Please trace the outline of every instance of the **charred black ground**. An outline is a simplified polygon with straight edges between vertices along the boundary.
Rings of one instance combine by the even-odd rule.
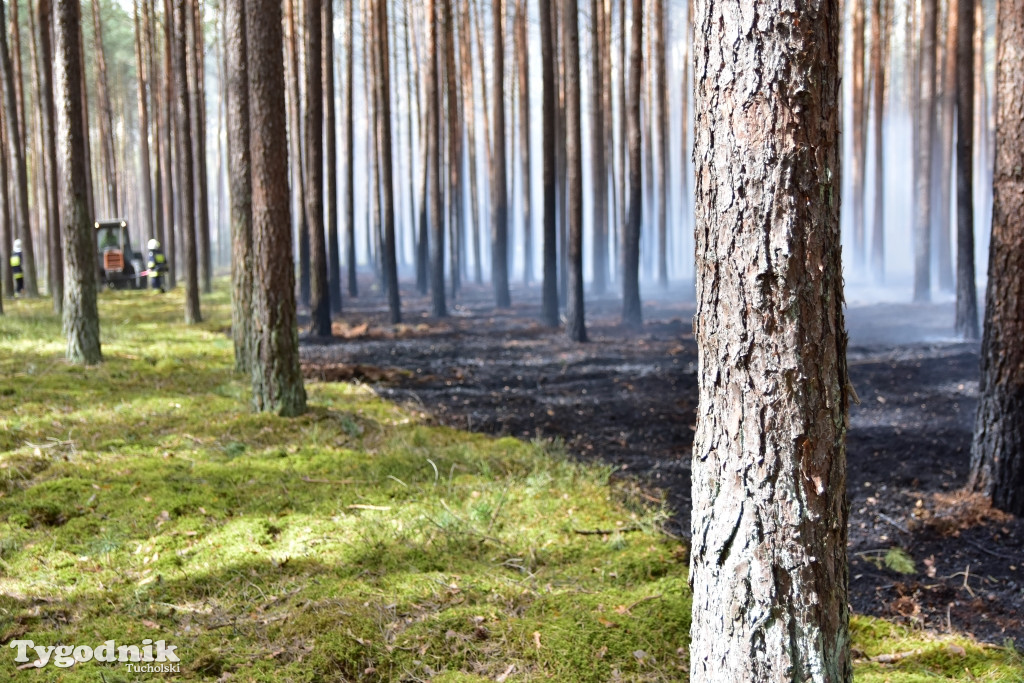
[[[513,291],[514,308],[494,310],[488,289],[471,289],[460,297],[449,318],[438,320],[410,313],[404,326],[388,326],[382,298],[347,299],[345,320],[331,340],[303,339],[302,354],[305,376],[330,381],[356,379],[372,384],[382,396],[418,407],[430,420],[474,431],[527,438],[562,439],[574,457],[611,464],[619,481],[635,476],[650,498],[664,497],[674,514],[667,531],[688,536],[690,505],[690,457],[697,399],[697,349],[691,333],[694,304],[684,296],[645,303],[643,332],[631,333],[618,326],[619,301],[611,298],[588,300],[589,344],[570,343],[561,332],[540,326],[538,293]],[[987,642],[1024,644],[1024,521],[992,510],[978,497],[964,494],[977,393],[978,345],[952,340],[952,305],[852,305],[848,310],[850,376],[862,403],[852,407],[848,446],[848,486],[850,502],[851,601],[855,612],[900,620],[936,631],[967,632]],[[402,293],[406,311],[428,311],[430,302]],[[903,550],[913,562],[913,573],[902,573],[891,566],[909,569],[894,548]]]

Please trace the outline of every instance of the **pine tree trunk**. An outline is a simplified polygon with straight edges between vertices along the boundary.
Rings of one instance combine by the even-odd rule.
[[[558,326],[558,298],[556,202],[556,151],[555,108],[556,92],[553,24],[552,19],[553,11],[552,6],[558,0],[539,0],[542,89],[542,180],[543,202],[543,269],[541,322],[550,327]]]
[[[792,681],[839,682],[853,680],[849,638],[846,475],[847,381],[840,244],[839,58],[840,12],[837,0],[802,0],[786,5],[774,0],[759,5],[760,30],[747,30],[753,18],[742,5],[698,3],[695,35],[696,161],[698,306],[694,331],[698,344],[700,401],[694,447],[691,582],[693,596],[690,656],[690,681]]]
[[[180,151],[172,153],[173,143],[175,139],[172,105],[174,98],[174,83],[172,73],[173,50],[172,37],[173,24],[171,6],[171,0],[164,0],[164,65],[163,96],[161,109],[162,115],[162,147],[164,174],[163,181],[165,238],[166,255],[169,263],[167,276],[168,288],[176,287],[178,264],[178,245],[177,234],[180,228],[175,221],[175,201],[174,190],[181,182],[176,177],[174,162]]]
[[[338,228],[337,142],[336,137],[335,90],[334,71],[334,23],[333,0],[324,0],[322,20],[322,71],[326,165],[325,189],[326,195],[327,226],[328,286],[331,313],[339,315],[342,311],[341,267],[340,260],[340,242]]]
[[[625,243],[627,220],[629,170],[628,165],[628,154],[627,109],[630,105],[627,95],[627,84],[626,75],[629,68],[627,55],[626,0],[619,0],[620,30],[619,56],[620,62],[618,90],[619,94],[619,132],[620,138],[618,147],[620,175],[619,182],[619,193],[621,198],[618,217],[618,238],[616,242],[619,252],[616,264],[620,273],[620,279],[625,276],[623,247]],[[692,14],[687,23],[692,25]]]
[[[196,245],[196,207],[194,189],[195,178],[193,152],[193,146],[187,143],[178,145],[178,175],[181,212],[181,232],[185,270],[185,296],[184,319],[187,324],[194,324],[201,321]],[[191,100],[188,81],[187,35],[188,27],[192,20],[191,13],[185,2],[174,2],[173,14],[175,39],[173,49],[176,107],[176,132],[178,141],[188,141],[192,140]]]
[[[284,0],[285,21],[287,25],[286,51],[287,63],[286,69],[288,112],[289,153],[292,200],[297,222],[299,257],[299,300],[302,306],[309,306],[311,294],[310,269],[310,237],[305,206],[305,173],[300,106],[300,94],[299,81],[301,69],[298,53],[298,34],[295,17],[297,0]]]
[[[119,202],[119,197],[117,180],[118,176],[115,150],[113,112],[110,99],[101,19],[98,4],[100,0],[92,0],[91,5],[94,34],[94,49],[97,73],[97,94],[100,110],[98,118],[104,171],[103,185],[106,191],[107,215],[111,218],[119,217],[123,210]]]
[[[888,24],[892,19],[890,11],[883,12],[883,0],[872,0],[872,45],[871,58],[873,117],[874,203],[872,219],[871,266],[874,281],[879,284],[884,283],[885,267],[885,191],[884,134],[886,61],[883,57],[888,54]],[[889,7],[889,0],[885,0],[885,8]]]
[[[0,106],[0,241],[5,257],[0,260],[0,271],[3,277],[3,287],[0,293],[0,312],[2,312],[2,305],[3,293],[11,297],[15,295],[13,276],[8,256],[12,251],[13,238],[12,229],[10,198],[8,190],[8,182],[9,176],[6,149],[6,122],[7,114],[5,106]]]
[[[511,303],[508,274],[508,212],[506,170],[506,144],[504,78],[504,25],[505,5],[504,0],[493,0],[494,17],[493,36],[493,90],[492,95],[493,117],[493,134],[491,168],[491,200],[492,282],[494,289],[496,305],[500,308],[510,307]]]
[[[607,203],[607,171],[605,131],[604,84],[604,52],[601,35],[602,13],[603,0],[592,0],[591,5],[592,38],[591,55],[591,132],[592,194],[593,200],[592,219],[593,225],[592,264],[593,272],[591,286],[595,295],[603,294],[607,286],[607,240],[608,236]]]
[[[952,164],[954,141],[953,137],[956,96],[956,57],[958,12],[957,8],[960,0],[948,0],[948,18],[945,44],[941,106],[939,113],[941,121],[941,130],[937,131],[941,138],[937,141],[940,153],[937,168],[939,174],[936,229],[938,282],[940,290],[947,292],[954,291],[954,286],[951,239],[951,212],[950,199],[953,173]]]
[[[241,372],[251,372],[253,367],[253,313],[252,309],[253,283],[252,196],[250,150],[246,24],[244,0],[225,0],[225,41],[227,106],[226,117],[229,155],[230,217],[232,244],[232,331],[235,353],[235,369]]]
[[[931,299],[932,217],[932,177],[931,173],[935,115],[936,49],[936,0],[923,0],[920,66],[919,104],[916,121],[917,131],[917,142],[914,203],[915,207],[914,244],[915,264],[913,297],[915,302],[927,302]]]
[[[356,252],[356,240],[354,186],[354,166],[355,162],[354,147],[353,106],[354,36],[354,1],[349,1],[348,6],[345,43],[346,55],[345,106],[345,151],[346,157],[344,185],[344,208],[346,224],[345,233],[348,295],[352,297],[358,296]]]
[[[585,321],[583,269],[583,196],[582,165],[580,56],[577,0],[563,0],[564,5],[566,88],[566,142],[568,198],[568,287],[566,333],[569,339],[576,342],[587,342]]]
[[[11,167],[10,172],[13,179],[13,209],[10,216],[13,220],[15,235],[21,238],[23,249],[23,261],[24,291],[26,296],[33,297],[38,296],[36,261],[29,217],[28,184],[24,139],[19,127],[17,94],[15,85],[20,79],[20,73],[14,69],[8,48],[3,7],[0,7],[0,59],[2,65],[0,72],[3,82],[4,105],[6,109],[4,113],[5,130]]]
[[[149,126],[147,101],[149,78],[143,56],[144,52],[144,35],[139,14],[139,0],[134,0],[135,55],[138,80],[137,97],[139,121],[139,145],[141,208],[142,223],[139,227],[143,235],[150,238],[155,236],[152,223],[153,207],[150,161],[150,153],[148,135]]]
[[[64,257],[65,286],[63,309],[63,327],[67,342],[66,354],[70,361],[90,365],[102,361],[97,300],[97,259],[92,220],[88,213],[84,147],[86,143],[86,132],[79,111],[71,104],[81,100],[82,77],[81,48],[81,7],[78,0],[57,0],[54,15],[55,52],[54,75],[55,98],[63,104],[56,109],[56,137],[61,156],[60,192],[62,207],[60,220]]]
[[[477,139],[475,127],[475,108],[474,67],[473,68],[470,11],[469,0],[463,0],[461,12],[461,25],[459,33],[460,51],[460,66],[462,74],[462,85],[463,113],[465,118],[467,141],[469,148],[468,156],[471,210],[468,229],[474,264],[474,280],[478,285],[483,281],[479,224],[480,220],[480,204],[477,168]]]
[[[192,87],[190,93],[194,134],[192,138],[195,181],[197,259],[199,268],[199,277],[203,293],[212,292],[212,268],[211,235],[209,216],[208,181],[206,154],[206,115],[204,73],[204,39],[199,12],[199,0],[190,0],[190,11],[192,20],[189,50]]]
[[[256,410],[293,417],[306,411],[306,397],[300,367],[295,305],[295,283],[288,187],[282,180],[288,173],[288,144],[286,125],[285,89],[282,54],[283,47],[281,3],[274,0],[247,0],[246,5],[246,44],[261,48],[248,50],[247,64],[250,124],[250,154],[252,186],[253,289],[253,366],[252,371],[253,403]]]
[[[443,26],[447,99],[448,103],[447,118],[448,130],[449,176],[448,182],[449,192],[450,237],[449,262],[453,299],[461,288],[461,264],[460,257],[463,228],[463,215],[461,170],[462,150],[461,108],[459,102],[458,74],[456,70],[455,49],[455,29],[453,17],[452,0],[442,0]]]
[[[528,287],[534,279],[533,246],[533,231],[531,210],[532,200],[532,179],[530,157],[531,142],[529,76],[528,9],[526,0],[519,0],[516,24],[517,37],[516,52],[517,56],[520,133],[520,153],[522,180],[523,246],[524,252],[523,281]],[[465,109],[471,108],[471,103]]]
[[[416,259],[416,273],[417,291],[421,294],[426,294],[430,286],[430,252],[429,248],[430,234],[428,219],[430,202],[429,188],[430,166],[430,148],[431,132],[426,128],[429,123],[434,102],[428,97],[424,103],[424,94],[421,88],[420,69],[417,63],[416,70],[416,83],[419,118],[420,174],[421,182],[419,186],[420,194]],[[416,32],[412,31],[413,53],[419,54]],[[429,30],[433,31],[433,16],[429,15],[425,17]],[[424,89],[428,87],[432,76],[428,73],[426,78],[427,84]],[[431,55],[427,54],[424,58],[430,64]]]
[[[310,258],[310,334],[319,337],[331,337],[330,296],[328,286],[327,257],[324,233],[324,174],[322,60],[322,3],[332,0],[306,0],[303,4],[305,12],[305,68],[303,73],[305,80],[304,102],[303,111],[305,118],[303,129],[305,136],[305,194],[306,222],[309,236]]]
[[[1018,516],[1024,514],[1024,345],[1020,341],[1024,331],[1024,229],[1024,128],[1019,124],[1024,117],[1024,95],[1020,88],[1024,75],[1024,0],[1003,0],[998,5],[996,88],[997,113],[992,221],[978,410],[973,441],[969,487],[991,496],[994,507]]]
[[[628,148],[628,217],[622,233],[622,270],[623,301],[622,322],[627,328],[638,329],[642,326],[642,311],[639,293],[640,242],[643,208],[641,106],[643,83],[642,45],[643,41],[643,0],[633,0],[632,11],[632,27],[629,57],[629,91],[625,113]]]
[[[855,1],[853,9],[852,38],[852,137],[851,219],[853,242],[853,264],[858,273],[864,269],[866,260],[865,207],[865,185],[867,161],[867,124],[865,84],[865,1]]]
[[[376,45],[378,67],[376,84],[378,105],[376,133],[383,198],[383,267],[391,324],[401,323],[401,308],[397,273],[395,211],[392,151],[390,68],[389,61],[389,38],[386,0],[376,0],[377,4],[375,15]]]
[[[60,231],[59,200],[58,188],[54,93],[52,77],[54,67],[53,48],[51,41],[52,19],[52,0],[39,0],[37,7],[40,36],[38,56],[38,79],[42,110],[42,133],[45,180],[50,229],[48,233],[51,270],[51,291],[55,312],[62,313],[64,290],[63,249]]]
[[[974,50],[974,3],[968,0],[959,0],[956,57],[956,154],[957,162],[956,175],[957,225],[956,332],[968,341],[978,339],[979,334],[975,264],[973,181],[973,159],[974,89],[973,72]]]
[[[655,136],[657,140],[656,169],[656,199],[658,210],[658,245],[657,262],[659,283],[665,289],[668,285],[668,274],[667,259],[669,250],[667,230],[667,172],[669,147],[668,142],[668,88],[666,73],[666,38],[667,24],[665,14],[665,0],[654,0],[654,52],[652,68],[656,77],[655,95],[657,112]]]
[[[428,72],[426,80],[426,97],[428,117],[425,131],[428,139],[427,160],[428,177],[425,186],[429,201],[428,212],[431,229],[430,247],[430,284],[433,316],[444,318],[447,314],[444,279],[444,226],[441,178],[440,172],[441,138],[440,130],[441,126],[440,59],[439,27],[435,0],[427,0],[427,48]]]

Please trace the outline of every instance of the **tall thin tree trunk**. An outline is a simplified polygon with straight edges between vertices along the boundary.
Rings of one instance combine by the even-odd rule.
[[[415,176],[416,166],[415,160],[419,155],[414,155],[414,144],[422,145],[422,135],[416,139],[417,128],[421,119],[421,113],[418,106],[419,102],[418,98],[419,88],[414,86],[414,78],[412,66],[414,60],[416,65],[416,75],[415,79],[418,83],[419,58],[413,59],[410,37],[411,9],[411,0],[404,0],[404,34],[407,112],[408,144],[406,149],[407,157],[408,184],[407,191],[410,211],[408,233],[414,264],[418,264],[417,205],[416,207],[417,196]],[[412,113],[415,105],[417,114]]]
[[[627,151],[628,144],[627,123],[627,109],[630,105],[627,96],[627,84],[626,75],[629,68],[627,61],[627,48],[626,0],[619,0],[620,32],[619,59],[620,64],[618,89],[619,97],[619,142],[618,146],[620,177],[619,182],[619,192],[621,199],[618,217],[618,238],[615,243],[619,245],[619,254],[616,262],[620,273],[620,278],[624,276],[624,253],[621,248],[625,243],[625,237],[627,221],[627,206],[629,202],[627,193],[629,173]]]
[[[865,1],[856,0],[853,7],[852,40],[852,143],[851,216],[853,243],[853,264],[858,272],[862,271],[866,262],[865,195],[867,157],[867,127],[865,75]]]
[[[558,325],[558,302],[556,186],[556,132],[555,127],[557,88],[555,77],[553,6],[558,0],[539,0],[538,7],[540,18],[542,91],[542,177],[543,199],[543,270],[541,322],[550,327]]]
[[[450,220],[449,263],[453,299],[461,288],[461,264],[459,259],[463,226],[462,182],[461,177],[462,146],[461,109],[459,105],[459,81],[456,69],[455,48],[455,27],[453,17],[452,0],[442,0],[444,48],[448,108],[447,112],[448,130],[449,176],[449,208]]]
[[[935,114],[936,11],[936,0],[923,0],[920,67],[919,107],[917,120],[918,134],[915,177],[915,205],[914,248],[915,260],[914,283],[914,302],[928,302],[931,296],[932,218],[932,179],[931,175]]]
[[[300,368],[294,290],[294,266],[289,208],[290,200],[287,184],[281,181],[288,175],[288,144],[286,129],[285,89],[282,54],[283,49],[281,3],[275,0],[247,0],[246,5],[246,44],[260,49],[249,49],[247,62],[250,117],[250,146],[252,183],[253,291],[253,404],[257,411],[271,411],[286,416],[298,415],[306,411],[306,397]]]
[[[430,249],[430,279],[433,316],[442,317],[447,315],[444,279],[444,220],[442,212],[442,193],[440,169],[441,143],[440,130],[441,126],[440,59],[439,28],[435,0],[427,0],[427,24],[428,28],[427,45],[428,72],[426,82],[426,96],[428,116],[425,133],[428,137],[427,163],[428,177],[426,185],[429,198],[429,219],[431,228]]]
[[[334,21],[333,0],[322,0],[323,13],[322,20],[322,67],[326,166],[325,189],[326,195],[327,229],[328,282],[331,314],[340,314],[342,310],[342,300],[340,250],[340,243],[338,229],[338,198],[334,60]]]
[[[637,329],[642,326],[642,312],[639,289],[640,242],[644,200],[643,195],[641,98],[643,90],[643,0],[633,0],[632,11],[631,43],[629,53],[629,95],[625,102],[626,108],[624,112],[629,153],[628,158],[628,219],[622,230],[622,276],[623,298],[622,323],[627,327]]]
[[[289,156],[291,176],[293,204],[296,217],[296,227],[298,234],[299,260],[299,301],[304,306],[309,306],[311,294],[310,269],[310,251],[308,220],[305,204],[305,170],[302,134],[299,79],[301,72],[298,50],[299,40],[296,17],[298,0],[284,0],[285,19],[287,26],[286,46],[287,64],[286,71],[288,108],[290,124],[288,129],[289,137]]]
[[[503,308],[511,305],[508,274],[508,212],[506,170],[506,132],[505,128],[504,67],[504,0],[493,0],[494,13],[493,40],[493,135],[491,167],[491,210],[492,276],[496,305]]]
[[[305,173],[304,196],[310,253],[310,334],[319,337],[329,337],[331,333],[330,296],[328,286],[327,257],[324,233],[324,150],[323,139],[324,109],[322,79],[323,37],[322,33],[323,3],[332,0],[305,0],[302,5],[305,13],[304,37],[305,67],[302,72],[305,80],[303,111],[305,119],[302,129],[305,134]]]
[[[464,104],[463,111],[467,128],[467,140],[469,147],[468,159],[470,180],[471,218],[468,228],[470,234],[474,265],[474,281],[478,284],[483,282],[479,223],[480,219],[480,204],[477,169],[477,152],[478,146],[475,128],[475,108],[474,67],[473,68],[470,11],[469,0],[463,0],[461,28],[459,33],[463,99]]]
[[[86,164],[85,154],[86,130],[80,113],[72,103],[81,102],[82,74],[81,51],[81,7],[78,0],[57,0],[54,15],[55,48],[54,87],[56,99],[64,104],[56,109],[57,147],[61,155],[60,193],[62,204],[60,219],[64,258],[65,285],[63,309],[63,328],[67,341],[66,356],[73,362],[89,365],[101,362],[100,329],[97,302],[97,257],[92,220],[88,212]],[[0,26],[4,25],[0,9]]]
[[[184,319],[187,324],[194,324],[201,321],[196,245],[196,204],[194,200],[194,169],[193,148],[191,144],[180,144],[178,148],[178,174],[181,209],[181,233],[184,250],[185,274],[185,296]],[[188,79],[187,34],[192,18],[191,11],[185,2],[176,2],[173,11],[175,41],[173,47],[176,105],[176,128],[179,141],[188,141],[192,139],[191,102]]]
[[[871,267],[874,281],[879,284],[885,282],[885,181],[884,144],[885,100],[889,26],[892,19],[889,0],[872,0],[872,44],[871,57],[873,117],[874,203],[872,220]]]
[[[973,72],[974,50],[974,3],[968,0],[959,0],[956,54],[956,115],[957,243],[956,314],[955,329],[965,340],[976,340],[979,336],[975,264],[973,180],[973,165],[974,85]]]
[[[230,218],[232,242],[231,274],[232,278],[232,331],[235,353],[235,369],[240,372],[252,372],[254,347],[252,298],[253,294],[252,194],[250,150],[249,106],[245,0],[225,0],[225,38],[227,111],[226,116],[229,156],[230,204]]]
[[[64,291],[63,247],[60,231],[59,199],[57,165],[55,108],[52,75],[54,71],[53,48],[51,40],[51,32],[53,25],[51,0],[39,0],[37,7],[40,36],[38,56],[38,78],[42,110],[43,160],[50,230],[48,231],[51,275],[50,279],[51,291],[55,312],[62,313]]]
[[[390,89],[389,40],[387,10],[387,0],[376,0],[375,22],[377,62],[378,66],[376,84],[378,102],[376,132],[383,197],[383,219],[384,227],[382,259],[391,323],[396,324],[401,322],[400,296],[397,273],[394,186],[393,175],[391,117],[390,103],[391,95]]]
[[[30,7],[27,15],[28,21],[30,56],[32,80],[31,84],[37,94],[33,99],[33,109],[32,126],[35,144],[33,151],[34,158],[33,179],[34,183],[36,227],[34,233],[39,240],[40,252],[38,267],[45,269],[48,291],[52,295],[54,291],[53,275],[60,263],[53,264],[49,259],[50,237],[58,223],[55,216],[51,218],[47,179],[47,160],[44,154],[42,97],[40,83],[39,62],[40,58],[34,14]],[[54,300],[54,312],[60,312],[60,308]]]
[[[605,139],[604,74],[604,52],[602,35],[603,13],[603,0],[591,0],[592,39],[591,56],[591,149],[593,206],[592,213],[592,289],[595,294],[603,294],[607,286],[608,272],[607,257],[608,209],[606,143]]]
[[[565,28],[566,82],[566,145],[568,184],[568,287],[566,333],[569,339],[576,342],[586,342],[583,270],[583,207],[580,58],[577,0],[563,0],[565,15],[563,20]]]
[[[948,12],[947,33],[945,43],[945,62],[943,70],[944,82],[942,88],[941,108],[939,112],[941,120],[938,144],[940,155],[937,166],[939,178],[937,210],[938,214],[936,223],[938,283],[941,290],[946,292],[953,291],[955,287],[953,273],[951,227],[951,208],[952,164],[954,140],[953,138],[956,96],[956,59],[958,12],[958,3],[962,0],[948,0]]]
[[[354,36],[354,0],[351,0],[348,5],[345,40],[346,57],[345,106],[345,151],[346,157],[344,187],[344,208],[346,224],[345,233],[348,295],[352,297],[358,296],[356,249],[355,206],[354,193],[354,167],[355,163],[354,144],[353,108]]]
[[[429,248],[430,234],[428,219],[430,202],[430,142],[432,133],[427,128],[431,119],[434,102],[427,93],[425,103],[421,89],[420,70],[418,64],[416,70],[418,111],[420,115],[419,132],[421,170],[420,198],[418,221],[418,233],[416,259],[416,271],[417,291],[421,294],[426,294],[430,285],[430,252]],[[416,32],[412,31],[413,53],[419,53]],[[434,15],[424,17],[429,30],[433,31]],[[426,78],[427,84],[423,89],[428,89],[431,76],[429,72]],[[424,58],[430,63],[431,55],[427,54]]]
[[[532,179],[530,157],[531,140],[529,78],[528,9],[526,0],[519,0],[516,27],[517,35],[516,48],[519,84],[520,151],[522,180],[523,245],[524,253],[523,281],[526,286],[530,285],[534,279],[532,211]]]
[[[172,105],[174,101],[174,82],[172,73],[173,49],[172,36],[173,32],[172,5],[171,0],[164,0],[164,70],[162,111],[163,137],[162,147],[164,174],[163,182],[165,235],[166,239],[165,247],[169,265],[167,276],[169,288],[175,288],[177,279],[179,246],[177,238],[180,228],[175,221],[175,187],[180,186],[180,178],[176,178],[176,171],[174,163],[181,150],[175,151],[172,159],[172,150],[176,137]],[[180,208],[177,215],[180,219]]]
[[[212,268],[211,235],[209,214],[207,160],[206,149],[206,116],[204,74],[204,38],[200,13],[200,0],[191,0],[190,12],[192,21],[189,65],[191,69],[192,88],[190,94],[194,134],[192,138],[195,181],[196,223],[197,256],[198,260],[200,281],[203,293],[210,293],[212,289]]]
[[[14,233],[22,239],[23,257],[23,270],[25,294],[30,297],[38,296],[35,253],[29,217],[28,182],[24,140],[19,125],[17,95],[15,85],[20,79],[20,73],[15,71],[8,48],[3,7],[0,7],[0,59],[2,65],[0,72],[3,82],[4,105],[6,109],[4,118],[13,185],[13,209]]]
[[[656,167],[655,171],[656,177],[658,215],[658,243],[657,262],[659,283],[664,288],[668,286],[668,253],[669,249],[667,230],[667,182],[669,145],[668,134],[668,95],[669,87],[666,74],[666,43],[667,21],[665,15],[665,0],[654,0],[654,51],[652,69],[656,78],[655,94],[657,113],[655,121],[656,129],[655,134],[657,141]]]
[[[9,173],[7,155],[4,150],[6,149],[6,126],[7,112],[5,106],[0,106],[0,244],[4,255],[12,254],[12,243],[14,238],[11,218],[12,210],[8,188]],[[0,270],[3,276],[3,287],[0,293],[0,302],[3,298],[3,295],[14,296],[15,292],[12,270],[10,266],[9,257],[0,260]],[[0,303],[0,311],[2,311],[2,303]]]
[[[139,0],[134,0],[135,55],[138,80],[137,97],[139,121],[139,151],[140,169],[141,211],[142,223],[139,227],[144,236],[153,237],[154,233],[152,224],[153,208],[150,161],[150,152],[148,134],[149,127],[147,98],[150,79],[145,67],[144,54],[147,48],[139,14]]]
[[[691,580],[693,599],[690,654],[690,681],[810,681],[833,683],[852,681],[849,629],[845,436],[848,422],[848,393],[839,217],[840,12],[837,0],[767,1],[758,7],[765,17],[787,10],[786,31],[732,31],[745,20],[745,5],[699,3],[695,44],[696,161],[698,306],[694,329],[698,345],[700,399],[694,445]],[[757,74],[768,87],[753,87],[735,74]]]
[[[91,5],[94,34],[94,50],[97,73],[97,94],[100,109],[98,118],[101,141],[102,156],[105,170],[104,187],[106,191],[107,211],[111,218],[120,216],[123,209],[119,203],[117,180],[118,176],[113,128],[113,111],[111,106],[101,19],[99,8],[99,0],[92,0]]]

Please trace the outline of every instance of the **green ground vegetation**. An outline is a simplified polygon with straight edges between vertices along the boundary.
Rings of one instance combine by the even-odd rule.
[[[248,380],[233,372],[226,282],[203,302],[207,322],[190,328],[181,323],[181,293],[105,292],[99,297],[104,364],[86,368],[65,363],[59,322],[45,300],[5,302],[0,337],[0,679],[121,682],[135,680],[402,681],[677,681],[686,679],[690,601],[685,544],[661,531],[664,509],[642,505],[630,486],[611,486],[608,467],[576,465],[557,444],[481,436],[430,425],[420,409],[384,402],[366,385],[309,382],[310,412],[295,420],[250,412]],[[983,646],[963,638],[938,638],[858,617],[853,630],[859,680],[900,682],[946,680],[1021,681],[1024,662],[1012,649]],[[174,644],[181,659],[179,674],[138,674],[96,661],[40,671],[19,669],[10,642],[27,638],[39,645],[139,644],[146,638]],[[889,652],[901,655],[892,663],[871,660]]]

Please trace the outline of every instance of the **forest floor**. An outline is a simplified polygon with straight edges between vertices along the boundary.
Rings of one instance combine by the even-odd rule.
[[[613,297],[587,299],[589,344],[572,344],[559,331],[540,326],[538,292],[513,290],[513,308],[494,309],[490,289],[469,286],[443,321],[410,312],[404,325],[387,325],[380,297],[346,298],[345,323],[336,323],[332,340],[303,338],[302,357],[306,377],[326,381],[357,380],[374,386],[379,396],[405,404],[438,423],[482,433],[564,441],[574,458],[614,465],[616,480],[641,483],[641,496],[664,500],[672,512],[667,530],[681,537],[689,537],[690,457],[697,400],[697,352],[691,325],[695,304],[684,295],[645,302],[643,331],[631,334],[618,325],[619,301]],[[952,337],[953,305],[860,304],[855,301],[847,308],[849,374],[862,403],[852,406],[848,448],[851,601],[854,611],[941,633],[967,633],[987,643],[1024,642],[1024,521],[993,510],[979,497],[965,493],[977,392],[978,344],[958,342]],[[402,293],[406,311],[429,311],[429,301]]]

